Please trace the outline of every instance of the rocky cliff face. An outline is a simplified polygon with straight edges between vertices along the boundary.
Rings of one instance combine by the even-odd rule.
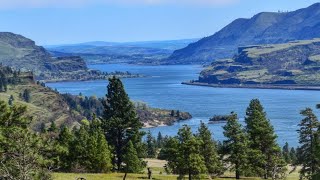
[[[316,39],[312,40],[298,41],[283,44],[279,44],[255,46],[243,47],[239,48],[239,54],[232,59],[218,60],[214,62],[208,67],[202,71],[198,81],[203,83],[220,84],[279,84],[316,85],[320,85],[320,39]]]
[[[49,68],[65,72],[80,71],[87,71],[88,69],[86,64],[84,60],[79,56],[68,56],[66,57],[60,57],[54,58],[54,61],[50,64],[53,65]]]
[[[278,43],[285,43],[294,40],[305,40],[320,37],[320,3],[316,3],[310,7],[291,12],[281,13],[264,12],[256,15],[249,19],[240,18],[234,21],[213,35],[202,39],[189,45],[185,48],[175,51],[167,61],[168,63],[178,62],[183,64],[198,63],[207,63],[217,59],[232,57],[236,52],[238,46],[257,44]]]

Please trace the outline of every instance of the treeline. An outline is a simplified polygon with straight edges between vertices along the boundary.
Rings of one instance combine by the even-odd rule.
[[[122,82],[116,78],[111,78],[109,82],[106,100],[103,104],[104,108],[104,112],[102,117],[93,117],[91,121],[83,120],[80,127],[69,128],[64,126],[59,129],[53,121],[49,128],[43,128],[42,132],[35,133],[29,128],[32,118],[25,115],[26,108],[14,105],[8,107],[7,103],[0,101],[0,158],[0,175],[7,179],[50,179],[50,172],[85,172],[104,173],[112,171],[131,173],[140,173],[147,164],[141,159],[145,156],[146,146],[142,141],[142,137],[144,133],[140,131],[142,127],[132,103],[124,90]]]
[[[22,74],[20,71],[16,71],[12,69],[13,68],[6,66],[2,66],[0,63],[0,92],[6,92],[9,84],[14,85],[15,85],[19,83],[23,82],[23,77],[21,77],[21,73]],[[29,75],[32,76],[32,73]]]
[[[64,126],[58,128],[53,121],[48,128],[42,128],[42,132],[35,132],[30,129],[32,118],[25,115],[26,108],[14,105],[9,106],[6,102],[0,102],[0,174],[2,179],[50,179],[50,172],[69,172],[96,173],[123,172],[126,180],[126,173],[141,173],[146,166],[146,162],[142,158],[159,158],[167,161],[165,168],[166,173],[179,174],[179,180],[187,176],[191,179],[200,179],[206,177],[218,177],[228,170],[235,173],[237,180],[242,176],[255,176],[274,179],[284,179],[287,174],[287,165],[302,166],[300,171],[301,179],[319,180],[320,170],[320,138],[319,121],[310,108],[305,109],[301,113],[304,117],[299,126],[300,141],[301,147],[291,149],[287,143],[282,149],[277,143],[277,137],[271,124],[259,100],[253,99],[246,110],[245,125],[240,124],[236,113],[231,113],[224,127],[224,141],[218,142],[212,138],[212,134],[205,124],[201,123],[196,133],[192,132],[190,127],[184,125],[174,137],[164,136],[160,133],[154,138],[149,131],[143,142],[142,137],[146,134],[141,130],[142,125],[138,118],[134,104],[130,100],[124,89],[122,82],[116,77],[109,79],[106,97],[103,103],[103,109],[102,116],[92,115],[92,120],[82,120],[80,125],[72,128]]]
[[[273,179],[281,179],[285,178],[287,170],[286,165],[290,162],[285,159],[280,147],[276,141],[277,137],[271,124],[267,117],[259,100],[255,99],[250,102],[248,109],[247,107],[245,122],[247,126],[243,127],[238,120],[237,114],[232,113],[228,117],[226,125],[223,127],[226,140],[222,142],[217,142],[212,139],[212,135],[207,126],[203,123],[199,126],[197,133],[193,134],[190,127],[184,126],[179,130],[177,136],[173,137],[166,137],[160,144],[162,144],[159,154],[150,154],[150,152],[157,152],[157,150],[151,150],[151,147],[156,147],[155,144],[159,144],[159,138],[157,143],[153,137],[147,136],[148,152],[148,156],[152,155],[167,161],[166,169],[167,173],[179,174],[181,178],[187,175],[191,178],[199,179],[203,175],[208,175],[212,177],[216,177],[221,175],[227,170],[233,171],[238,180],[241,176],[258,176],[266,179],[270,177]]]
[[[180,178],[187,176],[191,179],[202,179],[204,175],[212,177],[217,177],[223,174],[227,170],[235,173],[236,179],[240,179],[241,176],[277,179],[285,179],[288,171],[287,166],[291,165],[293,168],[290,173],[296,170],[298,166],[302,167],[300,171],[300,178],[316,180],[320,178],[320,123],[310,107],[300,112],[304,117],[300,124],[299,134],[301,147],[293,148],[287,142],[281,149],[277,142],[277,137],[272,126],[265,113],[263,107],[258,99],[253,99],[246,110],[245,127],[240,124],[236,113],[233,112],[228,116],[226,125],[223,127],[225,140],[221,142],[212,139],[212,135],[207,126],[202,122],[196,133],[192,133],[191,128],[185,125],[180,129],[175,137],[165,137],[159,132],[158,137],[153,137],[149,131],[146,138],[147,150],[147,156],[150,158],[156,158],[165,160],[168,162],[165,167],[166,172],[170,174],[178,174]]]
[[[103,104],[104,98],[98,98],[95,96],[87,97],[89,96],[83,96],[80,92],[79,96],[77,96],[69,94],[61,94],[61,95],[68,104],[72,110],[78,111],[79,112],[85,117],[90,120],[92,120],[93,116],[91,115],[95,114],[98,118],[99,117],[103,115],[104,108]]]

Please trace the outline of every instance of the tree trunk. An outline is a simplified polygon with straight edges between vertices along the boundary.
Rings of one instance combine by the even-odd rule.
[[[192,180],[192,176],[190,170],[189,173],[189,180]]]
[[[267,164],[265,164],[265,170],[264,179],[268,179],[268,175]]]
[[[236,170],[236,179],[240,179],[240,174],[239,170]]]
[[[240,175],[239,166],[237,163],[235,166],[236,171],[235,169],[236,177],[236,179],[240,179]]]
[[[121,150],[122,146],[121,139],[121,133],[118,129],[117,145],[116,149],[117,159],[117,168],[119,172],[121,170],[122,158],[122,154]]]
[[[125,172],[125,176],[124,174],[123,180],[126,180],[127,172]]]

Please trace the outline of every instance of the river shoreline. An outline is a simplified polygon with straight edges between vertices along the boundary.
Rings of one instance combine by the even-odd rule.
[[[257,85],[239,84],[240,85],[234,84],[213,84],[194,82],[182,82],[181,84],[187,85],[198,86],[202,86],[218,88],[237,88],[256,89],[274,89],[293,90],[305,90],[316,91],[320,91],[320,86],[316,86],[298,85],[272,85],[266,84],[262,85],[262,84]]]
[[[136,75],[124,75],[126,76],[120,75],[114,75],[106,76],[102,78],[92,78],[76,79],[63,79],[65,78],[58,79],[54,79],[38,80],[38,81],[46,83],[50,83],[65,82],[82,82],[89,81],[104,80],[108,80],[108,79],[113,77],[114,76],[121,79],[134,78],[144,78],[148,76],[138,74]]]

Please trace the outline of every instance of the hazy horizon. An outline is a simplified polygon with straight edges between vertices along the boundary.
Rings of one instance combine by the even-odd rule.
[[[298,1],[284,0],[280,2],[276,0],[271,0],[267,2],[257,2],[253,0],[188,0],[184,1],[152,0],[122,0],[118,1],[110,0],[92,0],[94,1],[82,0],[78,1],[72,0],[59,1],[45,0],[32,0],[27,2],[20,0],[6,1],[0,0],[0,11],[1,31],[13,32],[27,37],[33,40],[39,45],[48,45],[71,44],[96,41],[115,42],[159,41],[168,40],[174,40],[200,38],[213,34],[237,18],[249,18],[260,12],[291,11],[309,6],[319,1],[313,0]]]

